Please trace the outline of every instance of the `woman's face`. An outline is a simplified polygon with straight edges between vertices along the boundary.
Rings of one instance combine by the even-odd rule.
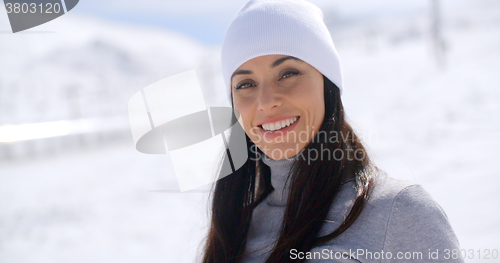
[[[231,88],[234,108],[241,114],[240,121],[246,133],[259,149],[272,159],[280,159],[292,157],[300,152],[312,139],[316,134],[323,122],[325,110],[324,99],[324,83],[322,74],[306,62],[293,57],[282,55],[267,55],[254,58],[246,62],[235,71],[231,79]]]

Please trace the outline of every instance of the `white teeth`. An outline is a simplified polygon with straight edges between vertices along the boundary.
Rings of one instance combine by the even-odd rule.
[[[270,131],[278,130],[285,127],[289,126],[295,122],[298,118],[299,117],[295,117],[284,120],[278,121],[274,123],[268,123],[262,124],[262,128],[265,130]]]

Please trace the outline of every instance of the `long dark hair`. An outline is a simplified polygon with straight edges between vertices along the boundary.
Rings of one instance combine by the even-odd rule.
[[[323,75],[324,81],[325,118],[315,138],[306,146],[302,152],[313,150],[320,152],[320,147],[327,148],[333,153],[341,151],[354,153],[351,158],[321,158],[311,162],[303,158],[297,158],[291,169],[290,180],[290,190],[278,239],[276,244],[266,262],[290,262],[290,249],[305,252],[338,236],[353,224],[367,202],[373,186],[374,173],[377,169],[371,162],[363,146],[351,127],[346,121],[339,88]],[[240,262],[244,255],[248,230],[251,221],[253,209],[273,190],[270,178],[270,168],[262,162],[258,155],[263,154],[246,135],[248,160],[242,167],[231,174],[218,180],[212,193],[211,222],[203,253],[202,263]],[[317,237],[333,201],[343,184],[351,180],[355,181],[357,196],[348,215],[338,228],[325,236]],[[334,133],[344,136],[342,140],[329,140]]]

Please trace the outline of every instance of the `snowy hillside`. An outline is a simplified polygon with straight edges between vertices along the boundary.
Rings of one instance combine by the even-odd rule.
[[[102,21],[95,18],[73,15],[67,16],[36,28],[32,33],[28,31],[15,34],[2,34],[0,44],[0,104],[0,123],[20,123],[121,115],[127,115],[127,103],[132,94],[144,87],[158,80],[180,72],[201,66],[206,56],[212,56],[209,49],[178,33],[162,30]]]

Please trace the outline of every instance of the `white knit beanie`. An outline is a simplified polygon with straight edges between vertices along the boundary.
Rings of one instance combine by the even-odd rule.
[[[231,104],[231,76],[235,70],[248,60],[259,56],[276,54],[294,56],[308,63],[339,87],[341,94],[343,88],[341,67],[339,58],[330,34],[323,20],[323,13],[317,6],[304,0],[251,0],[235,15],[227,30],[223,41],[221,53],[221,62],[224,80],[226,84],[227,96]]]

